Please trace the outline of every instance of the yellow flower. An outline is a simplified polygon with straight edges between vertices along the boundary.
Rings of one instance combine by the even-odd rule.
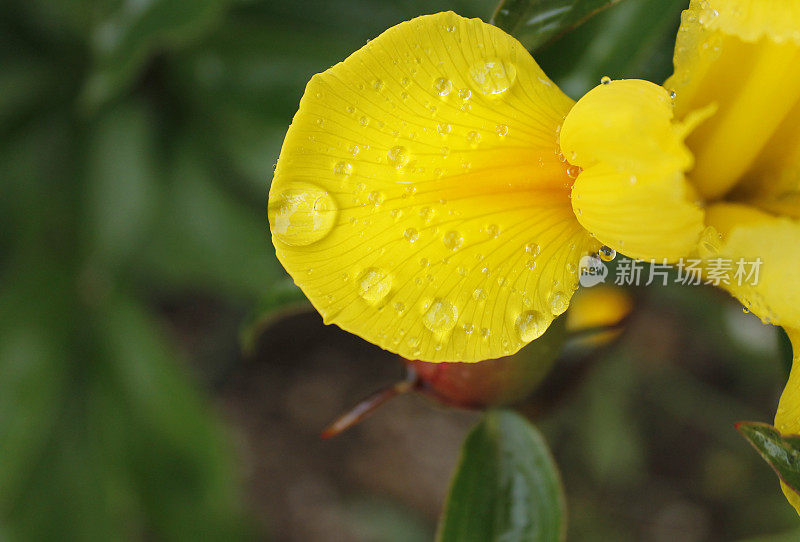
[[[575,104],[548,79],[522,45],[496,27],[448,13],[425,16],[394,26],[341,63],[311,79],[285,140],[270,192],[268,215],[278,258],[326,320],[407,358],[428,361],[477,361],[511,354],[543,333],[554,318],[565,311],[577,286],[580,257],[598,250],[603,243],[633,257],[675,260],[693,253],[704,226],[704,214],[684,174],[694,162],[682,139],[710,111],[706,109],[675,122],[672,99],[666,89],[644,81],[605,81]]]
[[[707,0],[693,2],[683,15],[675,52],[675,73],[664,85],[676,92],[675,110],[677,118],[712,103],[717,112],[697,128],[685,141],[695,157],[695,165],[688,175],[707,204],[706,223],[714,234],[706,257],[763,261],[761,275],[756,285],[732,283],[724,286],[763,321],[786,327],[795,349],[794,367],[780,402],[775,421],[776,427],[783,433],[800,434],[800,282],[800,132],[800,3],[794,0]],[[784,487],[788,499],[800,512],[800,497]]]

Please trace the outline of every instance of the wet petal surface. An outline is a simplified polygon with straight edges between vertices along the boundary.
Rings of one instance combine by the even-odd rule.
[[[555,316],[565,311],[577,281],[577,265],[581,255],[600,246],[577,223],[568,199],[574,173],[558,152],[557,130],[573,103],[548,80],[519,42],[488,24],[447,13],[421,17],[394,27],[339,64],[311,80],[285,141],[270,192],[269,219],[278,258],[326,320],[405,357],[430,361],[474,361],[508,355],[543,333]]]

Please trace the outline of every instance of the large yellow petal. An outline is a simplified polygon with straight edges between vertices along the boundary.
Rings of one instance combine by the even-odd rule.
[[[776,217],[751,207],[739,204],[721,203],[710,206],[706,213],[707,221],[721,236],[719,246],[714,248],[707,260],[731,261],[731,268],[725,273],[729,283],[720,285],[732,293],[752,312],[766,322],[792,328],[800,328],[800,283],[797,279],[797,271],[800,267],[800,221],[784,217]],[[735,276],[739,267],[737,263],[741,258],[746,274],[741,281]],[[758,272],[757,282],[754,274],[748,281],[747,276],[757,268]],[[759,260],[761,265],[750,265]]]
[[[518,42],[495,27],[449,13],[421,17],[391,28],[343,62],[311,79],[283,146],[269,198],[269,219],[278,258],[327,321],[407,358],[429,361],[476,361],[510,354],[537,337],[566,307],[578,280],[576,268],[580,256],[598,246],[576,221],[569,202],[570,168],[558,151],[557,131],[573,102],[557,89]]]
[[[698,119],[693,119],[686,125],[672,122],[672,104],[668,91],[658,86],[641,80],[621,80],[599,85],[578,101],[565,120],[561,133],[561,147],[571,163],[584,169],[577,178],[572,191],[572,204],[579,222],[605,244],[631,257],[674,261],[689,254],[696,245],[703,228],[703,213],[683,172],[691,166],[692,156],[683,144],[684,135]]]
[[[787,383],[781,396],[775,419],[775,427],[783,434],[800,434],[800,329],[785,328],[793,345],[794,355],[791,372]],[[782,483],[781,486],[786,497],[798,513],[800,513],[800,496]]]
[[[695,155],[695,166],[690,176],[700,193],[708,199],[717,199],[723,196],[757,164],[760,153],[770,151],[769,142],[800,97],[800,3],[793,0],[694,0],[683,14],[674,56],[675,72],[664,85],[676,92],[676,115],[681,118],[692,111],[710,104],[717,104],[718,112],[687,138],[687,144]]]

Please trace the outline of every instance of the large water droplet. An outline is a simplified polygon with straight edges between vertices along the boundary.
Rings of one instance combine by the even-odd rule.
[[[279,241],[292,246],[305,246],[318,241],[325,237],[334,227],[338,211],[337,205],[331,195],[323,189],[310,183],[300,182],[293,182],[286,188],[271,196],[268,206],[268,217],[272,233]]]
[[[358,295],[367,302],[374,305],[387,296],[391,289],[392,279],[390,275],[381,269],[376,267],[370,267],[363,270],[358,279]]]
[[[453,87],[452,83],[448,78],[440,77],[434,81],[434,88],[438,95],[443,97],[448,95],[451,91]]]
[[[473,64],[469,69],[469,75],[475,89],[484,95],[492,97],[502,95],[512,86],[516,79],[516,66],[510,62],[504,62],[498,59],[487,59]]]
[[[569,303],[569,299],[566,294],[560,291],[555,291],[550,294],[548,301],[549,306],[551,311],[554,316],[558,316],[565,312],[568,307]]]
[[[549,325],[549,319],[539,312],[534,310],[523,312],[523,313],[517,317],[515,324],[517,332],[521,340],[525,342],[529,342],[536,339],[542,335]]]
[[[455,326],[458,315],[458,311],[455,305],[444,299],[436,298],[423,314],[423,324],[431,331],[438,334],[442,334],[448,332]]]
[[[408,160],[409,160],[408,153],[405,147],[399,146],[395,146],[390,149],[387,153],[387,157],[390,165],[397,168],[400,168],[407,164]]]
[[[404,236],[406,240],[410,243],[413,243],[418,239],[419,235],[419,231],[414,228],[407,228],[404,232]]]
[[[617,254],[613,248],[603,245],[598,251],[598,256],[602,261],[606,262],[610,262],[614,260]]]
[[[443,235],[443,242],[446,248],[450,250],[457,250],[462,245],[463,241],[463,236],[457,231],[449,231]]]

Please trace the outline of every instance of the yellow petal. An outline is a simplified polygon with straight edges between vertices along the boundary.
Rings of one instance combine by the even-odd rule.
[[[784,119],[756,160],[737,187],[731,198],[740,201],[748,202],[772,213],[800,219],[800,128],[800,99]]]
[[[572,204],[579,222],[603,243],[631,257],[674,261],[690,253],[696,245],[703,226],[703,214],[683,173],[692,163],[691,155],[683,144],[683,137],[698,119],[682,124],[672,122],[672,103],[668,92],[659,86],[640,80],[621,80],[599,85],[582,98],[568,114],[561,131],[561,143],[563,151],[571,163],[584,169],[577,178],[572,191]]]
[[[752,312],[767,322],[787,327],[800,328],[800,284],[797,280],[797,271],[800,267],[800,252],[797,245],[800,240],[800,222],[789,218],[773,216],[751,207],[739,204],[720,203],[710,207],[706,214],[708,224],[721,234],[720,246],[714,249],[709,258],[732,261],[732,266],[727,273],[729,284],[719,284],[735,296]],[[735,275],[739,267],[736,262],[743,260],[744,271],[748,274],[755,268],[751,264],[760,260],[757,282],[754,275],[749,281],[745,275],[740,282]]]
[[[787,383],[781,396],[775,419],[775,427],[783,434],[800,434],[800,329],[785,328],[793,346],[794,355],[791,372]],[[800,515],[800,496],[781,482],[784,494],[790,503]]]
[[[770,150],[769,142],[800,97],[800,4],[794,0],[765,1],[761,0],[695,0],[683,14],[674,56],[675,72],[664,85],[676,92],[676,116],[680,119],[691,111],[713,104],[717,104],[718,112],[687,138],[687,144],[695,156],[695,166],[689,176],[706,199],[717,199],[729,192],[757,163],[761,153]]]
[[[283,146],[269,198],[269,217],[278,258],[327,321],[407,358],[429,361],[476,361],[511,354],[543,332],[555,316],[565,310],[578,280],[576,269],[580,256],[598,246],[578,224],[570,207],[568,167],[558,150],[557,130],[573,102],[554,86],[518,42],[495,27],[449,13],[421,17],[392,28],[341,63],[311,79]]]

